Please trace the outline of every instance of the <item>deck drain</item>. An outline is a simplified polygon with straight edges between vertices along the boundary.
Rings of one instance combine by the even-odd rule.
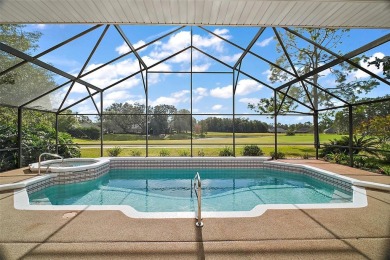
[[[68,212],[70,213],[65,213],[63,216],[64,219],[67,219],[75,217],[77,214],[77,212]]]

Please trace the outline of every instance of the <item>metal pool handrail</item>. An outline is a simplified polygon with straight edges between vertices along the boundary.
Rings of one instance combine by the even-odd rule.
[[[38,175],[41,175],[40,171],[41,167],[41,157],[44,155],[49,155],[53,157],[56,157],[62,159],[61,163],[63,163],[64,158],[61,156],[57,154],[47,153],[42,153],[41,155],[40,153],[38,164]],[[49,166],[48,166],[46,170],[47,173],[47,170]]]
[[[198,227],[203,227],[202,217],[201,216],[201,181],[199,173],[197,172],[194,178],[194,185],[193,187],[197,197],[198,207],[198,213],[196,225]],[[196,188],[197,185],[197,190]]]

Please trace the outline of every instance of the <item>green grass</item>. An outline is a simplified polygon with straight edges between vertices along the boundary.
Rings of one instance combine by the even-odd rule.
[[[287,157],[302,158],[304,154],[308,153],[311,157],[315,157],[315,151],[314,147],[310,146],[305,146],[283,145],[278,147],[278,151],[285,153]],[[169,151],[170,156],[174,157],[179,156],[184,153],[182,151],[186,150],[190,155],[190,147],[186,148],[172,148],[163,147],[159,148],[148,148],[148,156],[154,157],[158,157],[161,150],[165,149]],[[206,157],[219,157],[219,151],[225,147],[223,145],[218,147],[201,147],[203,148],[194,147],[193,152],[193,156],[197,157],[199,151],[203,151]],[[100,148],[81,148],[81,157],[88,158],[86,157],[93,158],[100,157]],[[136,150],[141,152],[141,157],[146,157],[146,148],[123,148],[123,149],[119,156],[122,157],[131,157],[132,151],[136,151]],[[265,156],[269,156],[272,151],[274,151],[274,146],[267,145],[269,146],[260,146]],[[242,156],[243,147],[239,145],[236,149],[236,156]],[[108,156],[107,149],[104,149],[103,156]]]
[[[128,134],[109,134],[104,136],[104,144],[115,145],[145,145],[145,136]],[[236,133],[235,138],[236,144],[274,144],[274,135],[271,133]],[[233,143],[233,134],[229,133],[209,132],[206,136],[206,138],[193,139],[193,144],[207,145],[208,144],[215,144],[228,145]],[[286,136],[286,134],[278,134],[278,144],[314,144],[314,136],[311,134],[298,134],[294,136]],[[168,144],[166,145],[183,144],[190,144],[191,140],[187,139],[175,140],[173,135],[168,138],[156,140],[149,140],[149,144],[161,145]],[[328,142],[332,139],[338,139],[343,135],[331,134],[320,134],[320,142],[323,143]],[[75,137],[74,142],[78,144],[100,144],[100,140],[96,140],[76,139]]]
[[[287,157],[302,158],[306,153],[311,157],[315,156],[314,139],[313,134],[298,134],[294,136],[286,136],[286,134],[278,134],[278,151],[285,153]],[[215,156],[219,156],[219,152],[223,147],[228,146],[233,147],[233,135],[229,133],[209,132],[205,138],[197,139],[193,139],[193,156],[198,156],[198,151],[202,150],[206,157]],[[242,152],[243,146],[252,144],[259,145],[265,155],[269,156],[274,149],[274,135],[271,133],[235,133],[236,152],[236,156],[241,156]],[[123,149],[120,156],[131,156],[133,150],[139,150],[142,156],[146,156],[146,150],[136,146],[145,146],[146,143],[144,137],[138,135],[124,134],[109,135],[104,135],[104,145],[121,146]],[[170,156],[180,156],[185,149],[190,153],[191,139],[177,140],[164,139],[162,140],[149,140],[148,156],[159,156],[161,150],[165,149],[169,150]],[[100,147],[93,148],[85,147],[81,147],[81,157],[100,157]],[[320,140],[322,144],[332,139],[338,139],[342,135],[332,134],[320,134]],[[75,142],[81,144],[100,144],[100,140],[94,140],[74,139]],[[104,150],[104,156],[108,156],[105,148]],[[135,146],[135,148],[125,147],[130,145]],[[168,146],[176,146],[171,148]]]

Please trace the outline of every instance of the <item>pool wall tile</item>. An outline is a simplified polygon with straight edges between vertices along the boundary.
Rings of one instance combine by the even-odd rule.
[[[32,193],[53,185],[58,185],[81,182],[96,179],[109,172],[110,169],[136,169],[181,168],[189,169],[194,167],[194,170],[208,168],[258,168],[266,170],[279,171],[287,171],[301,175],[305,175],[332,185],[348,192],[352,192],[352,183],[335,175],[329,174],[320,170],[310,169],[303,165],[294,165],[271,161],[267,161],[263,158],[255,157],[246,157],[202,158],[192,158],[188,157],[172,158],[153,158],[155,157],[141,158],[132,157],[130,158],[122,158],[118,157],[111,159],[95,168],[74,172],[61,172],[53,174],[51,178],[29,185],[27,188],[28,193]]]

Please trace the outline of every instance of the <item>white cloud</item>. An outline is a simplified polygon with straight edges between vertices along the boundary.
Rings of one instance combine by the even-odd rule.
[[[222,87],[218,87],[210,90],[210,95],[217,98],[222,98],[226,99],[228,98],[232,98],[232,85],[227,85],[229,86]]]
[[[300,116],[296,118],[296,121],[303,121],[305,118],[302,116]]]
[[[116,47],[115,51],[116,51],[121,55],[129,52],[131,50],[125,41],[120,46]],[[133,43],[133,47],[136,49],[146,44],[145,43],[143,40],[141,40],[134,44]],[[139,52],[144,51],[148,48],[146,47],[145,47],[140,50],[137,51]]]
[[[88,93],[88,92],[85,85],[79,84],[80,83],[75,83],[72,88],[71,92],[70,93],[86,94]]]
[[[205,88],[199,87],[193,90],[193,102],[195,103],[199,101],[205,97],[208,96],[208,90]]]
[[[376,56],[378,58],[383,58],[385,55],[383,53],[379,52],[376,53],[374,53],[366,62],[363,60],[360,61],[359,64],[362,67],[368,70],[377,75],[381,73],[382,72],[382,68],[377,68],[376,66],[372,65],[368,66],[368,62],[374,61]],[[356,79],[360,79],[370,77],[370,75],[359,69],[353,73],[353,75]]]
[[[185,103],[189,102],[190,97],[189,96],[190,91],[188,90],[183,90],[181,91],[180,91],[172,93],[168,96],[163,96],[159,97],[155,100],[151,100],[149,103],[149,105],[154,106],[163,104],[172,105],[176,106],[181,103]]]
[[[219,104],[215,104],[217,105],[212,106],[212,110],[217,111],[215,110],[220,110],[223,106]]]
[[[264,40],[260,42],[256,42],[256,45],[261,47],[265,47],[269,45],[273,40],[273,37],[268,37],[270,38],[264,39]]]
[[[238,100],[240,101],[239,102],[247,104],[257,104],[259,100],[259,98],[242,98]]]
[[[194,93],[199,95],[206,96],[208,95],[207,90],[206,88],[198,87],[200,88],[196,88],[194,91]]]
[[[257,91],[261,89],[262,89],[263,86],[255,81],[250,79],[244,79],[239,81],[237,87],[236,91],[236,95],[241,95],[243,96]]]
[[[243,79],[238,82],[236,90],[236,95],[243,96],[244,96],[262,89],[263,86],[256,82],[256,81],[249,79]],[[231,98],[233,93],[232,89],[232,85],[227,85],[229,86],[222,87],[218,87],[211,90],[210,91],[210,95],[217,98],[222,98],[226,99],[227,98]]]
[[[270,81],[270,79],[272,74],[271,70],[267,69],[269,70],[267,70],[263,72],[262,71],[262,75],[266,75],[267,81],[271,82]]]
[[[206,64],[200,65],[193,65],[192,70],[195,72],[203,72],[208,70],[211,65],[212,64],[207,63]]]
[[[82,78],[83,80],[100,88],[104,88],[140,70],[138,60],[127,59],[116,63],[107,65],[92,73]],[[139,79],[133,77],[117,85],[124,89],[128,89],[133,87],[139,83]],[[87,71],[89,71],[101,64],[92,64],[87,67]]]
[[[242,53],[237,53],[231,56],[225,55],[227,56],[220,56],[219,59],[224,62],[237,62],[240,57],[241,57]]]
[[[219,52],[223,52],[224,48],[224,41],[221,39],[215,36],[211,35],[203,37],[203,36],[194,33],[193,38],[193,42],[194,46],[202,48],[208,48],[210,47],[214,49]],[[231,39],[231,35],[227,34],[229,33],[228,29],[217,29],[213,31],[215,32],[214,33],[226,39]]]

